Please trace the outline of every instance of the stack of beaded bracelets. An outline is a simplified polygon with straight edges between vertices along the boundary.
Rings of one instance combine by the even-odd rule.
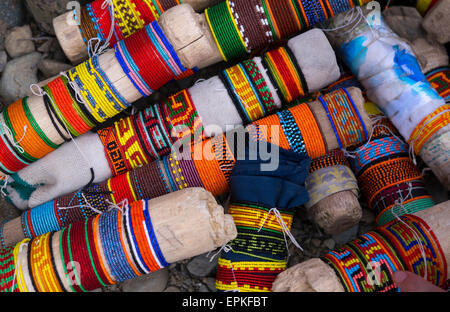
[[[115,87],[101,67],[99,61],[99,56],[95,56],[85,62],[70,70],[67,76],[63,75],[55,79],[43,87],[42,99],[36,95],[17,101],[4,110],[0,119],[0,171],[7,175],[17,172],[38,159],[43,157],[71,138],[79,136],[96,127],[118,114],[131,105]],[[185,71],[177,55],[155,21],[141,30],[136,36],[131,37],[118,44],[116,56],[124,71],[143,95],[149,95],[156,90]]]
[[[158,160],[131,171],[125,172],[100,184],[94,184],[82,191],[69,194],[29,210],[22,215],[22,223],[24,236],[30,238],[47,231],[55,231],[71,223],[79,221],[96,213],[90,209],[94,207],[97,211],[107,210],[108,202],[119,203],[125,199],[129,201],[139,200],[143,198],[152,198],[176,191],[188,187],[202,187],[217,196],[222,195],[228,191],[230,173],[234,166],[235,157],[224,135],[191,145],[191,158],[173,153]],[[261,140],[268,141],[285,149],[307,154],[312,158],[317,158],[326,154],[327,148],[318,121],[308,105],[318,105],[318,102],[295,105],[281,114],[271,115],[251,124],[247,127],[250,137],[257,141]],[[339,90],[334,93],[322,96],[330,109],[336,105],[346,105],[342,102],[350,101],[346,94]],[[216,156],[211,159],[198,159],[194,154],[200,143],[202,150],[211,149]],[[341,95],[340,101],[328,101],[329,97],[336,98],[336,93]],[[45,229],[40,230],[42,223]]]
[[[427,276],[428,281],[439,286],[445,283],[447,275],[447,267],[446,260],[438,241],[429,226],[421,219],[412,215],[401,216],[399,221],[395,220],[366,234],[335,251],[331,252],[320,258],[333,269],[347,292],[376,292],[399,291],[393,280],[393,273],[397,271],[410,271],[422,276]]]
[[[14,247],[5,248],[0,250],[0,259],[2,264],[0,268],[0,291],[43,292],[57,292],[66,291],[73,292],[88,291],[153,272],[169,265],[166,261],[157,241],[150,216],[147,199],[125,206],[123,211],[116,209],[70,225],[61,231],[48,233],[37,237],[31,240],[25,239]]]
[[[364,0],[327,0],[323,1],[311,0],[228,0],[205,10],[206,19],[222,56],[225,61],[242,56],[253,50],[263,48],[271,41],[285,39],[314,25],[352,8],[356,5],[362,5],[370,1]]]
[[[113,0],[111,5],[106,5],[104,0],[96,0],[81,9],[80,24],[79,29],[86,44],[91,38],[99,38],[102,42],[106,41],[111,30],[114,32],[109,42],[109,46],[112,47],[119,41],[124,39],[141,29],[146,25],[154,21],[158,20],[160,15],[165,11],[181,3],[181,0]],[[114,25],[110,24],[114,19]]]
[[[116,57],[130,80],[143,96],[148,96],[167,82],[180,75],[186,70],[181,63],[171,45],[165,37],[157,22],[153,22],[134,34],[133,40],[123,40],[118,43],[115,48],[116,52]]]
[[[109,128],[102,129],[98,133],[105,147],[105,152],[113,174],[116,175],[145,164],[151,161],[168,154],[176,139],[190,138],[196,141],[204,139],[203,128],[200,117],[191,98],[189,90],[185,89],[172,96],[165,102],[152,106],[133,116],[122,119]],[[258,63],[259,58],[244,61],[219,73],[219,77],[226,88],[244,124],[248,124],[273,113],[279,108],[280,103],[275,103],[274,97],[265,79],[270,80],[277,90],[282,90],[279,95],[283,103],[290,103],[293,99],[303,97],[308,92],[305,80],[294,56],[288,47],[281,47],[264,54],[260,67]],[[184,127],[183,134],[174,137],[172,132],[179,127]]]
[[[233,216],[238,232],[238,236],[229,243],[231,248],[230,252],[223,252],[220,257],[216,280],[216,286],[219,291],[254,291],[259,292],[266,291],[271,291],[273,282],[278,275],[286,269],[287,263],[286,259],[287,255],[287,251],[283,229],[277,216],[271,213],[271,207],[265,207],[260,204],[244,203],[236,202],[229,206],[229,213]],[[285,225],[290,231],[294,215],[294,210],[290,209],[280,209],[279,213]]]
[[[434,202],[426,189],[422,176],[409,157],[408,150],[408,145],[398,139],[398,135],[394,127],[387,118],[383,118],[375,123],[372,138],[370,141],[356,148],[353,153],[354,157],[348,158],[357,177],[359,185],[367,201],[369,209],[372,209],[377,216],[377,220],[378,224],[382,225],[394,219],[396,215],[402,215],[408,213],[413,213],[434,206]]]

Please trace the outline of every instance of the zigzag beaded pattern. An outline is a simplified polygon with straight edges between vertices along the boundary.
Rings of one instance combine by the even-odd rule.
[[[427,79],[427,80],[437,91],[441,97],[445,99],[446,103],[450,103],[450,68],[446,67],[442,67],[444,68],[439,68],[434,70],[430,72],[426,75]]]
[[[259,95],[260,101],[264,104],[264,108],[266,112],[266,115],[273,113],[277,108],[270,90],[268,87],[263,75],[260,71],[258,66],[254,60],[247,60],[242,62],[242,64],[251,80]]]
[[[185,89],[177,93],[164,100],[162,105],[165,117],[169,127],[172,137],[178,138],[178,143],[194,142],[198,142],[204,139],[203,128],[202,122],[189,93],[188,89]]]
[[[393,221],[382,227],[363,235],[359,238],[328,254],[321,258],[334,269],[346,291],[353,292],[395,291],[399,290],[393,281],[393,272],[400,270],[408,270],[422,276],[426,270],[430,282],[436,285],[442,285],[446,278],[446,261],[438,242],[430,229],[423,220],[411,215],[400,217],[403,222]],[[426,268],[420,247],[424,250],[427,263]]]
[[[14,265],[15,261],[13,252],[15,247],[4,248],[0,249],[0,292],[9,292],[12,290],[17,293],[18,289],[17,284],[13,287],[14,281],[14,271],[15,267]]]

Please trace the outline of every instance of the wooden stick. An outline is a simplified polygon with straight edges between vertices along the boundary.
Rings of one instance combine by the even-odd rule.
[[[272,290],[275,292],[343,292],[344,289],[340,282],[338,277],[332,268],[320,259],[314,258],[292,267],[280,274],[275,281]],[[447,262],[447,270],[449,273],[450,267],[450,242],[448,238],[450,237],[450,201],[443,203],[417,213],[415,215],[423,219],[431,228],[440,244]]]
[[[192,68],[197,67],[201,69],[216,63],[223,61],[222,57],[208,25],[204,14],[198,14],[188,5],[184,4],[175,7],[162,14],[159,21],[159,25],[170,42],[184,66],[188,68]]]
[[[83,39],[78,25],[74,18],[74,11],[70,11],[57,17],[53,21],[53,26],[57,38],[63,51],[72,64],[77,65],[88,58],[87,46]],[[189,6],[198,12],[202,11],[214,2],[214,0],[184,0],[182,4]],[[186,32],[185,24],[180,30]]]
[[[358,224],[362,216],[362,209],[356,195],[351,191],[342,191],[329,196],[320,201],[308,210],[308,213],[312,220],[324,230],[327,234],[334,235],[345,231]]]

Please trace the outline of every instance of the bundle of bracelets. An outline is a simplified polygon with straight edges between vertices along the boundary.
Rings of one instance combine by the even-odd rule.
[[[105,148],[105,153],[114,176],[146,164],[170,153],[172,146],[176,143],[181,144],[187,140],[198,142],[206,138],[202,121],[188,88],[171,96],[166,100],[137,113],[133,116],[127,117],[117,122],[111,127],[105,128],[98,131],[99,136]],[[257,58],[242,62],[219,73],[219,77],[226,89],[244,125],[254,122],[277,111],[283,103],[292,103],[294,99],[299,99],[306,96],[309,92],[301,70],[290,48],[286,46],[265,53],[261,59],[272,60],[271,65]],[[272,89],[284,90],[278,94],[279,100],[275,101]],[[274,55],[283,55],[282,59],[273,63]],[[209,103],[197,103],[205,107]]]
[[[366,110],[374,120],[373,130],[370,141],[353,148],[349,155],[348,159],[357,178],[359,186],[366,201],[368,208],[374,212],[378,225],[383,225],[393,220],[395,216],[413,213],[429,208],[435,205],[434,201],[426,189],[422,175],[409,157],[409,146],[399,139],[400,135],[392,124],[373,103],[366,102],[365,106]],[[353,75],[347,73],[327,89],[330,90],[345,86],[361,86]]]
[[[369,2],[364,0],[339,0],[335,1],[295,0],[227,0],[205,10],[206,19],[222,56],[225,61],[242,56],[254,50],[263,48],[270,42],[287,38],[306,29],[354,7]]]
[[[374,130],[370,141],[356,148],[349,159],[353,169],[357,177],[359,185],[370,209],[374,211],[378,225],[383,225],[395,219],[396,215],[410,214],[436,205],[426,189],[422,175],[409,157],[408,150],[409,146],[398,138],[399,134],[387,118],[383,118],[374,123]]]
[[[363,235],[359,238],[320,258],[332,268],[346,292],[376,292],[399,291],[393,280],[393,272],[398,271],[410,271],[427,278],[428,281],[440,287],[446,281],[447,273],[447,266],[445,256],[432,230],[421,218],[413,215],[406,215]]]
[[[170,265],[166,262],[167,257],[174,260],[192,255],[199,250],[206,252],[214,249],[221,240],[234,237],[235,229],[228,233],[220,229],[214,230],[207,226],[197,228],[186,236],[177,238],[186,244],[197,235],[218,235],[216,243],[206,239],[194,248],[185,245],[177,252],[170,252],[171,239],[164,238],[164,246],[160,245],[161,237],[157,232],[159,225],[165,222],[158,213],[153,214],[151,204],[155,205],[153,211],[169,208],[172,199],[166,197],[154,201],[144,200],[113,207],[103,213],[69,225],[58,232],[50,232],[31,239],[23,240],[13,247],[0,248],[0,291],[41,292],[84,292],[93,290],[156,271]],[[189,223],[202,221],[208,223],[210,217],[216,218],[216,222],[225,222],[227,226],[229,222],[225,220],[223,212],[216,211],[218,217],[213,217],[212,213],[200,213],[196,205],[202,205],[199,201],[214,200],[212,196],[203,190],[180,193],[176,199],[185,199],[185,206],[177,209],[180,214],[190,213],[189,217],[183,220]],[[173,238],[181,224],[182,219],[173,221],[169,227],[174,227]],[[217,210],[223,208],[217,205]]]
[[[448,157],[438,159],[429,151],[435,146],[442,146],[442,154],[449,155],[450,147],[447,140],[450,127],[450,107],[427,80],[420,67],[411,47],[391,30],[384,21],[380,11],[374,12],[378,22],[374,25],[365,22],[369,11],[356,10],[355,14],[360,18],[354,18],[349,23],[344,13],[328,22],[328,37],[340,54],[345,62],[367,90],[368,98],[378,105],[410,146],[413,161],[415,161],[415,155],[419,155],[440,180],[445,187],[450,188],[448,173],[443,176],[441,172],[448,171]],[[375,33],[383,33],[383,36],[376,36]],[[404,68],[399,64],[407,64]]]
[[[0,251],[7,256],[10,262],[6,261],[12,268],[10,278],[7,272],[0,272],[1,278],[5,283],[1,290],[8,292],[14,282],[14,291],[28,292],[35,291],[41,292],[84,291],[92,290],[155,271],[168,265],[160,249],[153,230],[147,201],[143,200],[124,207],[124,213],[117,209],[70,225],[59,232],[46,233],[31,240],[27,239],[21,242],[15,247],[9,247]],[[12,278],[13,272],[19,272],[16,282]],[[20,255],[12,253],[18,247]],[[21,265],[22,259],[26,259],[26,266]],[[105,270],[105,259],[110,270]],[[73,267],[65,263],[70,264],[77,263]],[[69,270],[73,272],[73,277],[68,272]],[[122,233],[126,233],[126,237],[122,237]],[[98,248],[102,244],[102,251]],[[130,244],[129,248],[124,244]]]
[[[95,184],[81,191],[66,195],[22,213],[21,219],[22,229],[17,229],[23,237],[29,238],[51,231],[56,231],[67,225],[106,210],[110,202],[117,204],[126,199],[131,202],[145,198],[152,198],[190,187],[203,187],[214,195],[221,195],[227,193],[229,189],[229,180],[235,161],[236,151],[232,150],[228,140],[234,140],[232,135],[223,135],[191,145],[190,151],[176,152],[134,170],[117,176],[99,184]],[[285,111],[262,119],[249,125],[247,129],[249,138],[258,142],[265,141],[298,153],[306,153],[311,158],[315,158],[325,155],[328,150],[326,138],[322,133],[323,124],[319,124],[311,108],[318,105],[317,101],[315,102],[298,104]],[[350,91],[340,90],[333,93],[321,97],[327,108],[333,109],[337,106],[345,106],[353,100],[348,95]],[[207,159],[196,155],[199,150],[212,155]],[[359,144],[367,140],[367,134],[359,142],[355,136],[356,141],[342,140],[354,144]],[[10,245],[9,239],[12,235],[4,233],[6,243]],[[346,136],[352,134],[344,132],[338,134]],[[329,122],[340,122],[332,119]],[[364,126],[360,125],[363,132]]]
[[[286,269],[288,251],[286,237],[290,230],[296,208],[304,204],[308,198],[304,183],[307,176],[310,160],[307,154],[299,154],[281,149],[279,155],[279,165],[276,171],[265,172],[260,166],[263,161],[259,157],[255,160],[238,160],[233,170],[230,186],[231,190],[231,204],[228,211],[233,217],[238,233],[237,238],[233,240],[225,247],[229,249],[222,252],[218,261],[219,265],[217,270],[216,287],[219,291],[240,291],[256,292],[271,291],[272,284],[278,274]]]
[[[165,11],[181,3],[181,0],[113,0],[110,5],[103,0],[96,0],[91,3],[81,8],[79,20],[79,29],[86,45],[92,38],[97,38],[104,42],[109,38],[110,30],[113,34],[107,43],[112,47],[119,41],[125,39],[141,29],[146,25],[158,20],[160,15]]]
[[[22,169],[32,162],[43,157],[57,148],[65,141],[83,134],[130,107],[131,105],[112,83],[100,65],[99,57],[97,54],[87,61],[70,70],[67,74],[54,79],[42,88],[42,100],[36,95],[19,100],[6,108],[2,114],[0,144],[2,148],[0,156],[0,171],[4,174],[9,175]],[[173,49],[156,22],[142,29],[132,37],[118,43],[116,51],[116,57],[124,71],[142,95],[148,96],[178,75],[182,74],[185,70]]]
[[[39,154],[44,155],[71,137],[78,136],[110,119],[131,105],[125,96],[120,92],[101,66],[101,56],[95,56],[69,71],[67,77],[63,75],[53,81],[43,88],[43,98],[47,113],[42,117],[38,115],[34,116],[34,125],[40,137],[37,142],[43,141],[44,148]],[[186,71],[170,43],[165,37],[156,21],[137,31],[134,35],[117,43],[115,49],[115,58],[140,95],[147,96],[175,77],[181,75]],[[249,123],[274,111],[275,107],[267,89],[261,78],[265,75],[258,71],[256,64],[244,62],[240,69],[224,73],[222,77],[245,122]],[[280,90],[279,95],[286,103],[300,96],[304,96],[310,92],[305,78],[289,48],[285,47],[266,53],[261,66],[268,69],[267,75]],[[1,145],[8,145],[0,159],[1,169],[4,174],[11,174],[23,168],[31,161],[38,159],[30,154],[25,147],[25,153],[15,151],[16,143],[21,139],[20,130],[16,130],[10,138],[3,132]],[[54,126],[38,131],[43,122],[42,118],[49,119]],[[34,100],[36,106],[43,105]],[[244,76],[249,83],[242,80]],[[55,139],[50,138],[50,132]],[[26,126],[23,122],[19,126]]]

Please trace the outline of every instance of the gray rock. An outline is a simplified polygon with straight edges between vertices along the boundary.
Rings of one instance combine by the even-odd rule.
[[[333,250],[336,244],[334,240],[330,238],[331,239],[326,239],[323,243],[323,245],[327,247],[328,249]]]
[[[336,244],[340,246],[351,241],[351,240],[355,239],[358,232],[359,225],[355,225],[355,226],[346,231],[332,236],[333,240],[337,243]]]
[[[22,0],[0,0],[0,21],[8,27],[13,27],[18,26],[23,24],[25,17],[25,10],[23,5]]]
[[[178,287],[172,286],[170,286],[163,291],[165,292],[181,292],[181,291]]]
[[[6,64],[0,83],[0,94],[5,102],[8,104],[29,94],[30,89],[30,85],[38,82],[37,73],[37,65],[40,61],[42,55],[36,51],[27,55],[11,60]]]
[[[26,0],[26,5],[30,13],[31,13],[40,29],[50,34],[54,34],[54,32],[52,24],[52,20],[56,17],[68,11],[67,4],[72,0]],[[92,1],[85,0],[79,0],[77,1],[81,6]]]
[[[8,221],[16,218],[20,216],[22,214],[19,210],[2,198],[0,198],[0,222],[4,221]]]
[[[311,244],[315,247],[320,247],[321,243],[322,243],[320,239],[314,238],[311,240]]]
[[[71,65],[63,63],[50,59],[44,59],[38,64],[38,68],[43,75],[45,79],[55,76],[59,75],[60,73],[61,72],[70,70],[72,67]]]
[[[371,224],[375,222],[375,218],[376,220],[374,213],[367,209],[363,209],[362,214],[361,222],[363,222],[367,224]]]
[[[209,288],[205,285],[200,283],[199,287],[198,285],[198,290],[196,291],[204,293],[207,292],[211,292]]]
[[[210,261],[210,257],[212,257],[212,255],[206,256],[206,254],[195,257],[187,264],[187,269],[189,273],[197,277],[205,277],[209,275],[216,269],[218,262],[218,255],[215,257],[213,261]]]
[[[208,287],[210,291],[215,292],[217,292],[216,283],[216,278],[210,277],[206,277],[208,278],[204,278],[203,281],[207,287]]]
[[[53,48],[53,45],[56,40],[57,39],[52,38],[52,39],[47,40],[43,43],[37,48],[37,51],[43,53],[43,54],[47,54],[50,53]]]
[[[7,53],[4,51],[0,51],[0,72],[3,72],[5,66],[7,62]]]
[[[121,291],[118,284],[114,284],[116,285],[108,285],[101,290],[104,292],[121,292]]]
[[[4,45],[7,52],[11,58],[16,58],[30,53],[35,51],[34,43],[31,39],[32,37],[32,33],[31,29],[29,25],[25,25],[20,27],[15,27],[10,30],[5,39]]]
[[[436,204],[442,203],[448,200],[449,200],[449,193],[447,190],[432,172],[427,172],[424,174],[425,184],[428,192],[429,192]]]
[[[141,276],[131,280],[126,281],[122,283],[122,290],[125,292],[163,292],[166,288],[169,277],[169,273],[167,269],[163,269],[154,272],[150,274]]]

